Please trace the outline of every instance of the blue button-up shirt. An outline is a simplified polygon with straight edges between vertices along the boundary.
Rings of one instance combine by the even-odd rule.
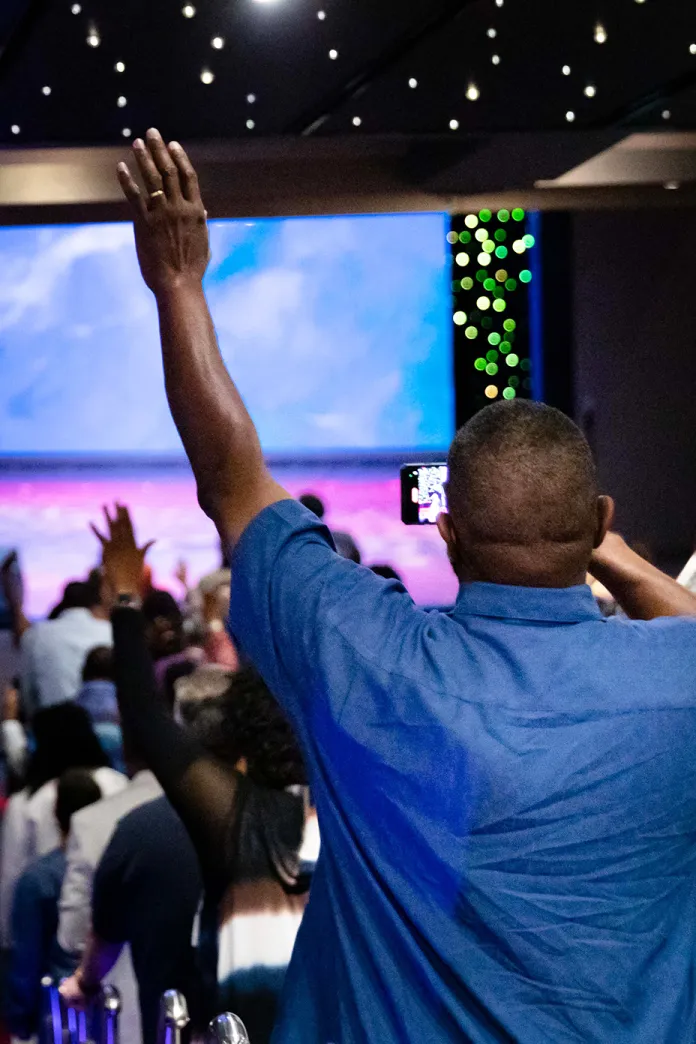
[[[397,582],[387,581],[333,554],[327,529],[299,505],[288,500],[268,508],[247,528],[234,555],[231,617],[232,632],[287,710],[304,744],[320,818],[323,849],[286,986],[285,1009],[273,1040],[287,1044],[398,1044],[473,1041],[679,1044],[696,1039],[696,621],[680,619],[639,622],[602,619],[588,588],[539,590],[480,584],[463,586],[452,615],[421,612]]]

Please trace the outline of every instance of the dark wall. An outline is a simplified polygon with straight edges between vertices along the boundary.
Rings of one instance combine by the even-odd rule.
[[[692,547],[696,534],[696,211],[661,211],[576,213],[573,222],[576,416],[588,422],[604,489],[617,499],[619,528],[627,537],[649,541],[660,557],[678,559]]]

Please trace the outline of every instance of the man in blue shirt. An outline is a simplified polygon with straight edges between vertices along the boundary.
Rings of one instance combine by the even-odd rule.
[[[285,1009],[274,1039],[283,1044],[539,1041],[674,1044],[693,1040],[696,924],[696,688],[693,678],[696,620],[696,599],[609,534],[614,504],[599,494],[590,452],[579,430],[558,412],[532,403],[502,404],[478,415],[457,437],[450,453],[449,512],[438,523],[462,587],[452,615],[421,613],[401,587],[336,556],[327,530],[274,482],[265,467],[256,431],[219,355],[201,284],[209,256],[204,213],[194,173],[183,150],[152,131],[134,147],[148,202],[123,164],[118,168],[122,186],[133,206],[141,272],[157,298],[169,404],[197,478],[200,502],[234,552],[231,630],[294,721],[307,753],[322,832],[322,853],[287,983]],[[603,620],[584,580],[589,565],[635,620]]]

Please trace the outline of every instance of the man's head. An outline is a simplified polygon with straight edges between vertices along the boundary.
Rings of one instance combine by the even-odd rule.
[[[85,769],[70,769],[61,776],[58,782],[55,812],[63,839],[68,835],[72,816],[81,809],[100,800],[102,796],[100,788],[89,771]]]
[[[299,501],[300,503],[320,519],[323,519],[325,514],[325,506],[318,496],[311,493],[307,493],[300,496]]]
[[[479,412],[456,435],[449,455],[448,514],[439,516],[438,526],[459,579],[532,587],[565,587],[583,583],[592,551],[600,544],[613,518],[613,501],[599,496],[595,469],[588,443],[576,425],[559,411],[541,404],[520,400],[513,403],[498,403]]]
[[[83,682],[87,682],[99,680],[114,681],[114,673],[113,650],[111,646],[97,646],[90,651],[87,655],[83,666],[82,677]]]
[[[146,621],[146,634],[149,648],[153,659],[157,660],[180,652],[184,648],[183,631],[183,617],[180,609],[172,595],[164,590],[152,589],[143,600],[142,611]]]

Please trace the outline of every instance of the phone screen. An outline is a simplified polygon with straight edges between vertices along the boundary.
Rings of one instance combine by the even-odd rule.
[[[406,464],[401,469],[402,522],[407,525],[420,525],[435,524],[440,513],[447,510],[445,487],[448,477],[448,466],[442,462],[433,464]]]

